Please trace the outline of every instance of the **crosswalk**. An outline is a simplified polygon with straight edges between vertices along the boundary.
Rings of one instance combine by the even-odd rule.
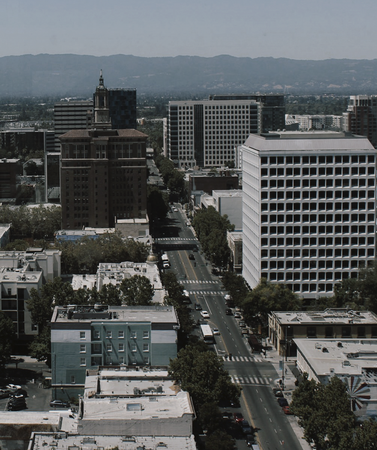
[[[218,280],[180,280],[179,282],[182,284],[218,284],[221,282]]]
[[[272,378],[266,378],[255,376],[250,375],[248,376],[242,376],[231,375],[230,374],[231,380],[234,384],[245,385],[270,385],[272,382]]]
[[[194,238],[175,237],[174,237],[168,237],[164,238],[157,238],[156,237],[155,242],[166,241],[185,241],[198,242],[198,240]]]
[[[231,361],[234,362],[262,362],[263,360],[263,358],[258,356],[234,356],[233,354]],[[222,359],[225,361],[229,361],[229,358],[226,356],[222,356]]]
[[[190,289],[189,294],[193,294],[210,295],[223,295],[227,292],[218,290],[220,291],[202,290],[191,290]]]

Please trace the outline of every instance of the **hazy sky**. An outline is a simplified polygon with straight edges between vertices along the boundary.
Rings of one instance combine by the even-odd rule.
[[[186,55],[210,57],[222,54],[249,57],[283,57],[295,59],[327,59],[332,58],[377,59],[377,0],[168,0],[1,0],[0,13],[0,56],[47,53],[52,54],[69,53],[102,56],[121,54],[149,57]]]

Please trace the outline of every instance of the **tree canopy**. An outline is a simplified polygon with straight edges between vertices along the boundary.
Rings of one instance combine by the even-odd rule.
[[[351,403],[347,392],[346,385],[337,377],[332,377],[327,385],[318,383],[313,380],[308,380],[307,374],[304,374],[304,379],[293,393],[293,398],[290,408],[295,415],[299,417],[299,424],[303,427],[305,440],[310,443],[314,443],[318,450],[355,450],[354,441],[357,435],[361,443],[361,438],[360,433],[354,433],[357,428],[355,417],[350,407]],[[362,448],[374,448],[372,447],[359,447]]]
[[[0,366],[2,366],[9,361],[12,354],[12,344],[15,338],[15,331],[13,321],[2,311],[0,311]]]

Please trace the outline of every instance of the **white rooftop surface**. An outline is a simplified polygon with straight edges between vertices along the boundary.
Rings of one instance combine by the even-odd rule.
[[[31,283],[37,283],[42,276],[42,271],[28,271],[23,268],[17,269],[5,267],[0,267],[0,281],[7,281]]]
[[[340,309],[327,309],[323,311],[310,311],[306,312],[300,311],[286,311],[288,312],[273,311],[272,314],[278,319],[280,324],[293,324],[348,324],[346,325],[355,324],[377,324],[377,317],[373,312],[367,311],[355,311],[338,308]]]
[[[311,367],[317,376],[330,375],[330,369],[334,369],[333,372],[338,375],[360,375],[363,369],[377,369],[377,339],[294,339],[299,351],[309,363]],[[377,378],[374,382],[377,383]]]
[[[180,388],[174,384],[173,380],[168,377],[168,372],[164,370],[108,370],[104,369],[97,375],[89,375],[86,377],[84,398],[90,398],[95,395],[99,385],[100,391],[98,396],[103,397],[113,397],[117,396],[126,397],[132,397],[136,395],[150,395],[167,396],[176,395]]]
[[[97,276],[93,274],[87,274],[83,275],[73,275],[72,280],[72,284],[73,290],[84,289],[93,289],[96,284]]]
[[[212,195],[215,197],[242,197],[243,195],[243,191],[234,189],[235,190],[214,190],[212,191]]]
[[[63,433],[61,438],[56,437],[61,433],[35,433],[33,437],[33,444],[28,450],[42,450],[52,448],[59,450],[66,450],[70,448],[73,450],[96,450],[100,448],[104,449],[117,448],[120,450],[138,450],[142,449],[169,450],[196,450],[195,440],[193,435],[188,437],[146,436],[95,436],[95,438],[79,435],[67,435]]]
[[[133,398],[95,398],[85,399],[84,404],[84,411],[82,421],[89,420],[121,420],[130,421],[139,420],[141,421],[159,419],[179,418],[186,414],[194,414],[188,392],[180,391],[174,396],[149,396]]]
[[[28,411],[23,410],[19,411],[0,411],[0,425],[9,424],[41,424],[54,426],[58,427],[59,425],[61,415],[61,411]]]
[[[103,322],[107,320],[113,322],[117,321],[126,322],[130,321],[133,322],[171,323],[176,324],[178,321],[175,310],[172,306],[153,305],[149,306],[141,306],[137,307],[123,306],[109,306],[108,309],[101,310],[98,315],[98,319],[95,316],[95,310],[89,311],[89,307],[76,306],[75,312],[81,313],[80,318],[68,318],[68,309],[61,306],[56,306],[53,315],[52,320],[56,322],[94,322],[97,320]],[[112,314],[112,318],[105,319],[101,316],[107,312]],[[81,315],[86,313],[90,315],[87,319],[86,317]]]
[[[273,132],[271,137],[268,137],[252,134],[248,137],[243,146],[253,148],[263,152],[273,151],[304,152],[308,151],[319,152],[354,151],[367,150],[375,153],[376,151],[372,145],[366,137],[356,136],[346,136],[341,132],[322,131],[302,132],[296,132],[288,131],[286,132]],[[281,137],[273,138],[273,134]]]

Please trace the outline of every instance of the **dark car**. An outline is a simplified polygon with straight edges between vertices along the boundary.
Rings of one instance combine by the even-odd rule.
[[[249,433],[246,437],[246,442],[248,447],[251,447],[255,442],[255,440],[254,435],[250,434]]]
[[[21,388],[14,392],[10,394],[10,397],[20,397],[18,396],[28,397],[28,394],[26,390]]]
[[[189,255],[189,259],[191,260],[195,260],[195,258],[194,254],[190,253]]]
[[[225,314],[228,315],[232,315],[233,314],[231,309],[229,308],[228,307],[225,311]]]
[[[50,402],[50,407],[63,408],[69,408],[70,406],[70,404],[57,399]]]
[[[243,420],[239,423],[242,429],[242,432],[246,435],[248,435],[252,433],[252,430],[248,422],[249,421]]]
[[[286,398],[282,397],[283,398],[278,398],[277,400],[280,406],[283,407],[288,406],[288,402]]]
[[[234,419],[236,423],[241,423],[244,419],[242,413],[238,412],[235,412],[233,415]]]
[[[202,310],[202,308],[200,304],[201,303],[195,303],[195,310],[200,311]]]
[[[276,398],[277,397],[282,397],[284,396],[283,393],[280,388],[273,388],[273,392]]]

